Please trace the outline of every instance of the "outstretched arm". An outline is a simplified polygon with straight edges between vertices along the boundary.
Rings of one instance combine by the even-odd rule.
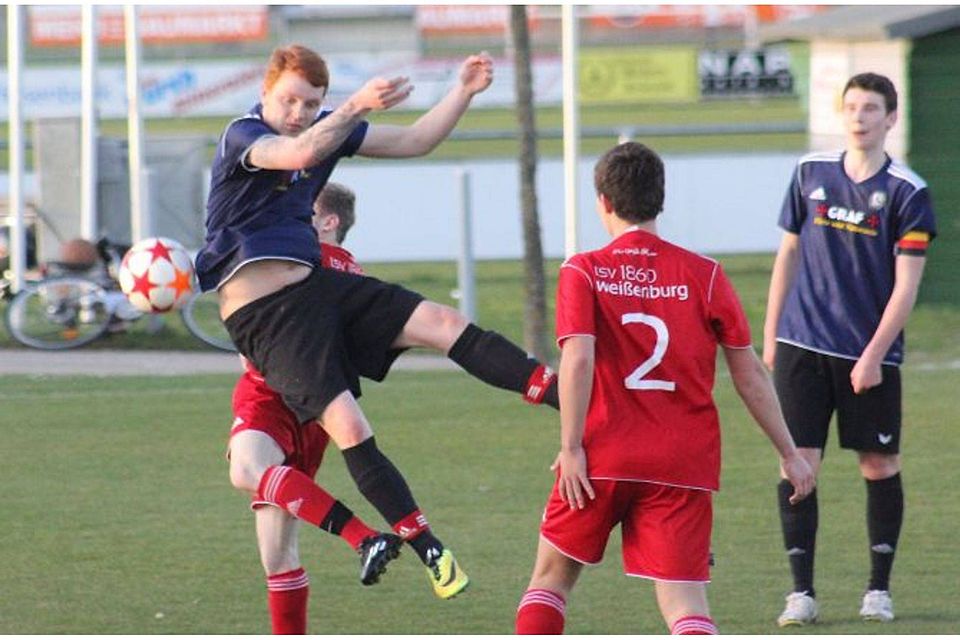
[[[406,99],[412,90],[406,77],[398,77],[391,79],[376,78],[368,82],[332,113],[297,136],[266,136],[261,138],[252,146],[247,158],[248,164],[265,169],[292,170],[305,169],[320,163],[340,146],[353,130],[369,112],[389,109]]]
[[[410,126],[375,125],[371,127],[358,151],[359,155],[384,158],[400,158],[421,156],[430,152],[448,136],[467,109],[474,95],[483,91],[491,84],[493,77],[492,59],[484,52],[467,58],[461,66],[457,85],[437,104]]]
[[[752,347],[744,349],[724,347],[723,351],[736,389],[749,412],[776,448],[780,456],[781,469],[794,488],[794,492],[790,499],[791,503],[799,502],[813,490],[815,479],[812,469],[799,453],[785,423],[770,377]]]

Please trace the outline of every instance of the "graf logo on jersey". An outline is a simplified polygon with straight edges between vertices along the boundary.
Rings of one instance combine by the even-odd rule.
[[[836,220],[860,225],[867,215],[863,212],[845,208],[846,207],[834,206],[830,206],[827,211],[826,216],[832,220]]]
[[[881,218],[875,213],[868,214],[862,211],[835,205],[830,205],[821,202],[814,208],[818,217],[814,219],[813,223],[819,226],[827,226],[852,232],[873,236],[878,235],[876,230],[881,224]]]

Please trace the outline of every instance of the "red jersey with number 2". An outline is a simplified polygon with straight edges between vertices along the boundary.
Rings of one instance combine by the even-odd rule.
[[[644,481],[708,490],[719,489],[720,457],[719,417],[712,397],[718,344],[734,348],[752,348],[748,323],[733,287],[717,262],[684,249],[638,228],[630,228],[602,249],[574,255],[560,267],[557,300],[557,333],[559,346],[571,336],[595,336],[594,379],[583,439],[590,478]]]

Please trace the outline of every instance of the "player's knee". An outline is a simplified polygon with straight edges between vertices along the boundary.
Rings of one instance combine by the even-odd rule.
[[[278,444],[267,434],[252,430],[245,430],[234,435],[230,440],[228,457],[230,462],[229,475],[231,484],[238,489],[251,493],[258,491],[260,479],[270,466],[284,464],[285,454]]]
[[[251,493],[255,493],[259,488],[259,484],[262,477],[268,466],[264,464],[247,457],[239,455],[231,455],[229,470],[229,476],[231,484],[239,490]]]
[[[900,470],[900,456],[897,454],[888,454],[872,452],[860,452],[859,457],[859,464],[862,476],[869,480],[882,480],[896,475]]]
[[[370,438],[373,434],[372,428],[352,395],[349,391],[344,391],[329,404],[320,418],[323,428],[339,449],[343,450],[357,445]]]
[[[429,301],[424,301],[418,307],[404,331],[406,341],[410,342],[411,346],[421,346],[435,349],[445,353],[450,349],[469,324],[469,320],[454,308]]]
[[[254,492],[258,489],[259,483],[259,478],[257,478],[249,466],[231,460],[229,471],[229,478],[233,487],[239,490],[249,492]]]
[[[457,310],[451,307],[443,305],[437,305],[439,308],[440,326],[444,334],[450,337],[450,346],[469,324],[469,320]]]
[[[581,564],[556,552],[544,554],[542,549],[538,556],[528,589],[545,589],[558,594],[566,599],[576,582],[582,567]]]

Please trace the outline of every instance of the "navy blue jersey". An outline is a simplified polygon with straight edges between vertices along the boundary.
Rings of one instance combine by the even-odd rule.
[[[271,258],[295,261],[311,266],[319,265],[320,253],[317,234],[311,223],[313,203],[341,157],[353,155],[362,143],[368,127],[367,121],[359,123],[339,147],[319,164],[304,170],[270,170],[249,166],[246,157],[252,145],[264,135],[280,135],[261,118],[262,106],[258,104],[247,114],[229,123],[221,138],[211,171],[211,185],[207,204],[206,243],[197,256],[196,267],[201,289],[205,291],[218,287],[243,265],[252,261]],[[332,111],[322,111],[316,121],[328,116]]]
[[[857,360],[875,332],[894,287],[896,254],[924,255],[928,242],[936,235],[935,217],[926,183],[908,168],[888,158],[880,172],[858,184],[847,176],[843,167],[843,152],[809,154],[799,161],[782,207],[779,224],[785,230],[799,235],[799,260],[795,279],[787,295],[777,330],[777,340],[825,354]],[[898,365],[903,361],[903,335],[901,331],[884,358],[884,363]]]

